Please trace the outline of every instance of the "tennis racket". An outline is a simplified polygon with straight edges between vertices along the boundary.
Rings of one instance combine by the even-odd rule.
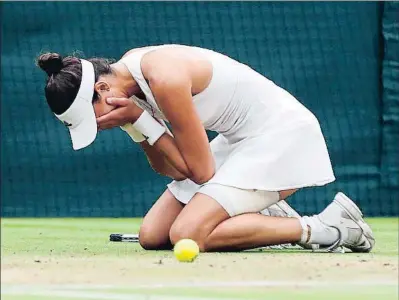
[[[129,242],[138,243],[139,241],[139,235],[137,234],[117,234],[113,233],[115,234],[110,234],[109,240],[112,242]]]

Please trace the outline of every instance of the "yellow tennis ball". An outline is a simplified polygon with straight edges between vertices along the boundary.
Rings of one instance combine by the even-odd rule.
[[[195,260],[199,253],[199,247],[196,242],[190,239],[182,239],[175,244],[174,249],[174,253],[176,258],[181,262],[191,262]]]

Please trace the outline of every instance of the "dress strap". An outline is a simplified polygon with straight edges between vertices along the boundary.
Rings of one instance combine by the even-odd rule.
[[[145,79],[141,69],[141,63],[142,57],[149,51],[137,51],[121,59],[121,62],[125,64],[145,95],[149,105],[156,109],[156,110],[160,111],[160,110],[157,104],[150,88],[146,80]],[[139,102],[144,102],[143,100]]]

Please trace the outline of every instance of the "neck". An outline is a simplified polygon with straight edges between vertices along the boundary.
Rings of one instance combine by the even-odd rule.
[[[141,92],[141,90],[139,86],[125,65],[121,63],[116,63],[111,65],[111,67],[115,77],[117,78],[118,85],[119,85],[121,90],[125,91],[126,97],[129,98],[134,95],[140,92]]]

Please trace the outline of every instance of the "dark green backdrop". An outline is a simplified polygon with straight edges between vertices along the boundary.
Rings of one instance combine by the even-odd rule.
[[[66,128],[58,123],[47,107],[43,95],[44,73],[34,66],[34,58],[42,51],[55,51],[67,55],[78,49],[85,57],[98,56],[118,58],[126,51],[137,46],[167,43],[179,43],[201,46],[225,53],[250,65],[291,92],[318,116],[326,137],[337,180],[328,186],[300,191],[293,199],[294,206],[302,212],[313,213],[323,208],[338,190],[343,190],[360,204],[367,215],[398,215],[399,189],[399,92],[398,81],[399,26],[397,18],[399,12],[397,3],[290,2],[286,3],[270,2],[81,2],[2,2],[1,79],[1,207],[3,216],[142,216],[160,194],[168,180],[157,175],[151,170],[139,148],[117,129],[101,133],[93,146],[78,152],[73,152]]]

